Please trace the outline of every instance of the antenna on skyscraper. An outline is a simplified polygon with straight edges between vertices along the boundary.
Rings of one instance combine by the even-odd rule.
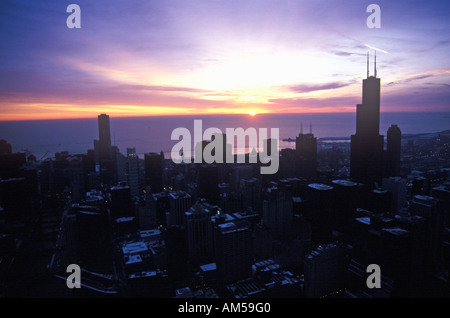
[[[312,134],[312,123],[310,123],[310,134]]]
[[[369,78],[369,50],[367,53],[367,78]]]
[[[374,69],[374,73],[375,79],[377,77],[377,73],[376,62],[376,49],[375,52],[375,56]]]
[[[303,123],[301,123],[301,132],[299,133],[303,134]]]

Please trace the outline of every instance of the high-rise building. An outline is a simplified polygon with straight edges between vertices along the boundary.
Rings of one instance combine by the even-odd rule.
[[[400,164],[401,146],[401,142],[402,134],[400,128],[396,125],[391,125],[387,132],[387,139],[386,162],[386,171],[385,175],[389,177],[400,176]]]
[[[218,207],[209,204],[204,201],[199,201],[189,209],[189,211],[185,212],[185,225],[188,247],[188,257],[191,264],[196,265],[205,264],[211,261],[214,256],[214,250],[213,231],[211,219],[212,216],[218,213]]]
[[[109,115],[102,114],[98,116],[99,139],[94,141],[95,158],[97,169],[100,174],[100,176],[102,183],[111,185],[117,183],[117,174],[116,163],[114,159],[111,143],[110,132],[110,120]]]
[[[348,264],[350,260],[349,255],[350,247],[341,243],[331,243],[319,247],[308,255],[306,257],[304,262],[305,274],[305,280],[304,289],[305,297],[312,298],[327,297],[331,292],[336,292],[346,287],[346,280],[345,280]]]
[[[289,191],[284,190],[277,187],[272,187],[267,189],[263,203],[262,210],[262,220],[265,225],[270,228],[272,238],[276,240],[284,240],[290,238],[293,213],[293,205],[292,196]]]
[[[187,272],[188,251],[187,247],[186,236],[186,231],[183,227],[179,226],[169,226],[164,233],[164,235],[167,251],[167,267],[170,280],[177,280],[182,279],[186,276]]]
[[[104,272],[112,267],[112,260],[109,224],[107,212],[94,207],[84,206],[79,207],[75,208],[76,216],[76,225],[78,241],[80,262],[80,266],[89,270],[97,272]]]
[[[251,276],[252,268],[252,248],[251,244],[252,238],[250,228],[243,224],[237,224],[233,222],[226,222],[215,226],[215,249],[217,272],[218,278],[220,282],[225,284],[247,278]]]
[[[406,201],[407,189],[406,180],[399,177],[392,177],[388,178],[383,178],[382,183],[382,188],[390,192],[392,201],[391,208],[391,212],[399,212],[404,206]]]
[[[250,209],[261,213],[262,194],[261,181],[255,177],[248,179],[240,179],[240,193],[242,200],[242,205],[244,209],[252,208]]]
[[[197,191],[197,196],[200,198],[204,198],[208,203],[215,204],[219,204],[219,168],[217,164],[207,164],[198,166]]]
[[[192,200],[191,196],[187,193],[183,191],[172,191],[169,195],[170,217],[169,215],[170,226],[174,226],[176,225],[181,226],[185,226],[184,217],[186,212],[190,209],[192,204]]]
[[[126,176],[127,182],[130,188],[130,192],[132,196],[138,196],[140,192],[139,175],[139,159],[136,153],[136,152],[135,148],[127,148],[126,169]]]
[[[164,165],[164,155],[162,151],[160,154],[154,153],[149,153],[144,155],[144,159],[145,175],[146,185],[150,186],[153,193],[157,193],[163,190],[163,182],[162,177]]]
[[[144,196],[140,196],[139,204],[137,210],[138,222],[140,230],[147,230],[151,229],[156,228],[158,224],[156,206],[155,200],[148,186],[147,188],[143,190]]]
[[[422,195],[415,195],[410,205],[411,214],[421,216],[426,221],[427,245],[427,266],[433,273],[439,270],[442,263],[443,252],[444,232],[445,227],[444,220],[443,202],[435,198]]]
[[[376,61],[375,64],[375,72],[374,76],[369,76],[369,69],[367,72],[367,78],[363,79],[362,96],[362,104],[357,104],[356,123],[356,133],[351,136],[351,158],[350,175],[352,179],[366,184],[371,187],[375,187],[376,185],[381,183],[383,163],[384,136],[379,134],[380,114],[380,79],[376,77]]]
[[[109,115],[105,114],[100,114],[98,117],[99,138],[99,141],[107,146],[111,147],[110,127],[110,120]]]
[[[11,144],[9,144],[6,140],[2,139],[0,141],[0,155],[12,154],[12,149]]]
[[[332,183],[335,190],[335,207],[331,216],[333,222],[337,230],[344,233],[349,234],[351,233],[351,225],[355,216],[356,209],[359,205],[358,199],[360,196],[358,184],[354,182],[347,180],[333,180]]]
[[[311,223],[311,244],[312,248],[316,248],[322,244],[330,243],[332,239],[332,230],[335,225],[332,220],[333,212],[335,208],[334,187],[324,184],[314,183],[308,185],[306,199],[308,203],[305,213],[305,219]]]
[[[311,127],[310,133],[304,135],[303,130],[296,139],[296,150],[298,170],[298,176],[305,178],[313,178],[316,176],[317,164],[317,138],[313,135]]]
[[[110,188],[111,201],[110,214],[112,218],[117,219],[115,218],[128,217],[135,216],[135,213],[132,201],[131,200],[131,195],[129,186],[116,186]]]

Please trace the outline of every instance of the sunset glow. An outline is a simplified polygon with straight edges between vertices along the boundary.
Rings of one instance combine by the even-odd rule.
[[[244,3],[235,1],[201,1],[140,2],[132,4],[124,0],[112,5],[105,12],[103,4],[85,0],[77,1],[82,9],[82,29],[68,29],[64,23],[66,14],[64,4],[55,5],[53,1],[43,0],[32,4],[6,2],[0,13],[1,46],[0,73],[0,120],[19,120],[93,117],[100,113],[107,113],[113,116],[148,116],[202,114],[238,114],[354,112],[361,95],[361,81],[366,75],[366,53],[370,50],[372,67],[374,50],[378,51],[377,71],[382,83],[382,99],[381,108],[383,112],[424,111],[448,111],[450,107],[450,62],[447,57],[450,45],[447,38],[450,31],[447,21],[450,6],[437,1],[408,3],[408,15],[403,17],[405,2],[378,1],[384,15],[381,29],[369,29],[365,24],[365,4],[346,0],[331,9],[324,1],[301,1],[249,0]]]

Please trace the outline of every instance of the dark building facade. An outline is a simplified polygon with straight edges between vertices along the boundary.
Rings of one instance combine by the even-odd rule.
[[[388,177],[394,177],[400,175],[400,166],[401,144],[401,140],[402,134],[400,128],[396,125],[391,125],[387,132],[387,142],[386,157],[385,155],[386,161],[386,171],[385,175]]]
[[[369,76],[369,71],[366,79],[363,79],[362,96],[362,104],[357,104],[356,132],[351,138],[351,158],[350,175],[352,179],[366,184],[371,187],[381,183],[383,171],[383,158],[384,136],[379,134],[380,114],[380,79],[376,77],[376,63],[375,66],[375,76]]]
[[[317,138],[313,135],[311,130],[309,134],[305,134],[304,135],[302,131],[296,139],[296,162],[298,174],[299,177],[308,178],[312,178],[316,177],[317,163]]]
[[[162,152],[160,154],[154,153],[149,153],[144,155],[145,180],[147,186],[150,186],[153,193],[157,193],[163,190],[163,181],[162,176],[164,165],[164,156]]]

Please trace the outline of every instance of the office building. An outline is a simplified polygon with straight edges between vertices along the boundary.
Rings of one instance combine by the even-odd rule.
[[[346,274],[348,265],[350,260],[349,255],[351,247],[347,245],[337,242],[339,243],[332,243],[320,246],[305,257],[304,266],[305,272],[304,295],[308,298],[319,298],[331,296],[333,292],[338,292],[346,287]]]
[[[192,206],[189,210],[185,212],[185,226],[187,238],[188,252],[188,258],[192,265],[196,265],[205,264],[211,261],[214,257],[213,226],[212,228],[211,217],[219,212],[217,206],[210,205],[203,200],[198,202]]]
[[[376,77],[376,60],[375,62],[375,72],[374,76],[369,76],[369,68],[367,68],[367,78],[363,79],[362,96],[362,104],[357,104],[356,123],[356,133],[351,136],[351,154],[350,177],[356,181],[364,183],[373,188],[380,184],[383,171],[383,159],[384,137],[379,134],[380,116],[380,79]]]
[[[333,211],[336,209],[334,187],[325,184],[313,183],[308,185],[306,194],[307,206],[305,212],[305,220],[309,221],[311,225],[311,247],[316,248],[320,245],[332,242],[332,230],[335,225],[333,222]]]
[[[249,227],[243,224],[239,225],[233,222],[227,222],[215,225],[215,251],[218,281],[223,284],[233,282],[250,277],[252,270],[252,259],[251,232]]]
[[[184,218],[185,216],[185,212],[189,211],[192,205],[192,197],[187,192],[181,191],[171,191],[169,194],[169,204],[170,208],[169,225],[172,226],[178,225],[179,226],[184,226],[185,222]]]
[[[130,189],[130,194],[133,196],[138,196],[140,193],[139,163],[139,159],[136,153],[136,148],[127,148],[126,167],[126,177],[127,183]]]
[[[317,169],[317,138],[313,135],[311,126],[310,133],[304,135],[301,128],[301,132],[296,139],[296,162],[298,173],[298,177],[309,179],[316,177]]]
[[[444,228],[445,230],[444,218],[443,203],[437,199],[429,196],[419,195],[415,195],[410,204],[410,211],[412,215],[417,215],[423,218],[427,225],[426,237],[427,249],[427,266],[431,272],[435,272],[439,270],[442,263],[444,240]]]
[[[157,193],[163,190],[164,186],[163,185],[163,177],[164,159],[164,155],[162,151],[160,154],[154,153],[149,153],[144,155],[145,180],[146,185],[151,187],[152,193]]]
[[[262,222],[270,229],[272,238],[275,240],[285,240],[290,237],[293,214],[293,204],[292,197],[289,192],[276,187],[269,187],[264,194],[264,198],[262,208]]]
[[[401,146],[401,142],[402,134],[400,128],[396,125],[391,125],[387,132],[387,138],[386,161],[385,166],[386,164],[386,170],[385,177],[391,177],[400,176],[400,166]]]

